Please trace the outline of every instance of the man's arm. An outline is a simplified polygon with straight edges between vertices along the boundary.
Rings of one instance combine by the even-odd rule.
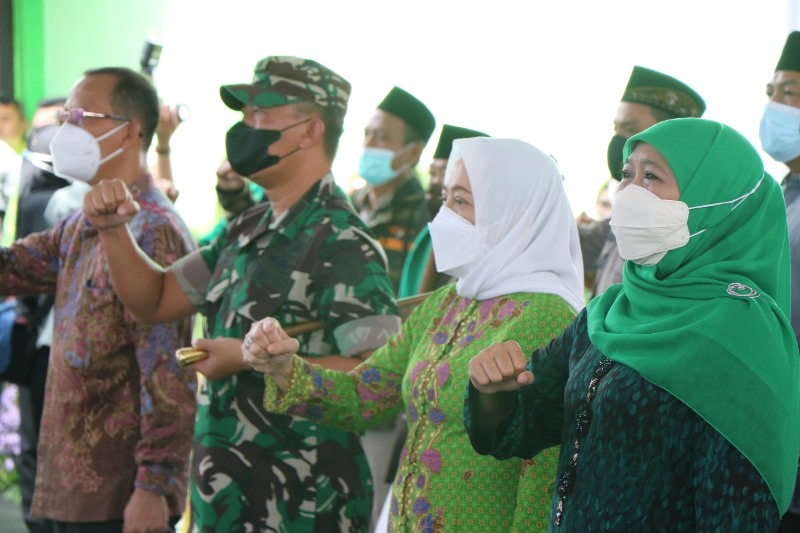
[[[115,291],[120,299],[139,321],[151,323],[172,321],[194,313],[193,306],[179,285],[175,276],[169,268],[165,269],[147,256],[140,248],[131,234],[127,224],[139,210],[139,206],[132,198],[124,182],[115,179],[102,181],[94,186],[84,197],[84,214],[91,224],[97,229],[109,268],[110,277]]]

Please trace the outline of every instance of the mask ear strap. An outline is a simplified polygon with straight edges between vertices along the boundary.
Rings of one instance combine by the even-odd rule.
[[[126,121],[102,135],[96,138],[98,142],[112,135],[116,132],[121,130],[122,128],[131,124],[130,121]],[[98,164],[102,164],[107,161],[123,152],[123,148],[119,146],[119,148],[105,157],[100,160]]]
[[[100,160],[98,164],[102,164],[107,161],[123,152],[123,147],[122,149],[121,147],[116,150]]]
[[[739,197],[726,201],[709,204],[702,205],[698,206],[689,207],[689,209],[698,209],[717,206],[735,203],[735,205],[730,209],[733,210],[739,206],[746,198],[755,193],[763,181],[765,176],[763,173],[761,178],[752,190],[745,194]]]
[[[124,127],[128,126],[132,123],[129,121],[127,121],[113,128],[95,139],[99,142],[119,131]]]
[[[285,127],[278,131],[282,132],[307,122],[311,120],[312,118],[313,117],[309,117],[300,121]]]

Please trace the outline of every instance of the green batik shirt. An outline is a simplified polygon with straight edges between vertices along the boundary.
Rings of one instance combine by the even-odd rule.
[[[286,213],[274,218],[269,202],[260,203],[233,220],[216,240],[172,267],[178,281],[193,304],[206,316],[205,336],[242,338],[253,322],[271,316],[285,326],[313,320],[324,320],[324,329],[298,336],[302,356],[314,357],[332,354],[352,355],[382,346],[401,325],[381,249],[352,209],[346,196],[329,173]],[[371,474],[358,434],[325,427],[302,418],[268,413],[263,409],[264,375],[248,370],[223,380],[206,380],[199,393],[191,467],[190,530],[208,532],[273,531],[368,531],[372,500]]]
[[[369,194],[370,186],[353,193],[352,200],[354,206],[382,246],[388,259],[389,273],[396,295],[398,290],[405,260],[418,234],[426,225],[429,219],[429,214],[424,191],[417,177],[412,175],[398,184],[394,191],[381,198],[376,206],[371,204]]]
[[[515,293],[480,301],[459,296],[453,284],[435,291],[406,318],[401,333],[350,372],[330,371],[296,358],[289,389],[280,396],[275,382],[268,377],[264,405],[271,410],[306,416],[327,425],[354,429],[371,427],[403,410],[406,415],[408,431],[399,459],[398,471],[391,487],[389,522],[391,532],[474,533],[522,533],[547,531],[559,448],[546,449],[528,461],[513,459],[501,461],[474,453],[464,426],[464,389],[469,380],[469,361],[493,343],[515,340],[526,354],[546,345],[574,319],[575,312],[561,297],[551,294]]]

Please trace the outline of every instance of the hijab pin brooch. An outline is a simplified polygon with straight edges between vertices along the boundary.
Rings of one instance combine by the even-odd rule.
[[[751,298],[753,299],[758,297],[759,293],[754,289],[744,284],[735,282],[729,284],[726,291],[729,295],[737,297]]]

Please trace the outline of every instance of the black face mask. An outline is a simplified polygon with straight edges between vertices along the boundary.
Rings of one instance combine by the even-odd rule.
[[[226,151],[228,160],[233,170],[242,176],[249,177],[261,171],[278,163],[280,159],[299,151],[300,147],[282,156],[268,154],[268,147],[278,141],[282,132],[310,120],[310,117],[280,130],[268,130],[249,127],[245,122],[238,122],[229,129],[226,135]]]
[[[607,151],[607,161],[609,170],[612,177],[618,181],[621,181],[621,173],[623,166],[623,149],[628,137],[625,137],[614,135],[609,143]]]

